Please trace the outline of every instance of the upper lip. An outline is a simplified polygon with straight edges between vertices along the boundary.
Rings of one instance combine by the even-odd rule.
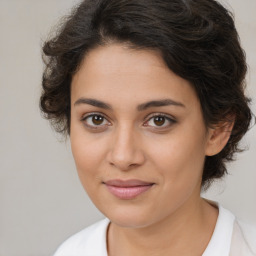
[[[123,187],[128,187],[143,186],[152,185],[155,183],[143,181],[142,180],[132,179],[128,180],[112,179],[114,180],[109,180],[105,182],[102,182],[105,184],[110,186]]]

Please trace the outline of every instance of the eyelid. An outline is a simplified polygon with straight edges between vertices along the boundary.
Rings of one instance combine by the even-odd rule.
[[[173,124],[178,122],[176,120],[173,116],[169,115],[171,114],[161,113],[161,112],[159,113],[152,113],[148,115],[147,116],[144,120],[143,125],[144,127],[145,125],[145,123],[149,122],[152,118],[156,117],[160,117],[158,116],[166,118],[169,122]],[[170,125],[167,127],[159,127],[155,129],[161,129],[168,128]]]
[[[173,121],[177,121],[174,119],[176,118],[172,116],[172,115],[161,112],[156,112],[149,114],[145,117],[144,121],[146,121],[152,118],[152,117],[156,117],[160,116],[165,117],[172,120]]]
[[[158,130],[165,129],[169,128],[171,125],[177,123],[177,120],[172,115],[160,112],[156,112],[150,114],[145,117],[143,122],[142,126],[147,127]],[[108,123],[103,125],[94,126],[87,124],[83,124],[86,126],[92,129],[101,129],[105,126],[113,125],[112,124],[112,123],[106,115],[101,112],[90,112],[83,115],[82,116],[80,120],[80,121],[84,122],[86,119],[95,115],[98,115],[103,117]],[[163,117],[167,119],[167,120],[170,124],[166,126],[160,127],[162,126],[156,127],[145,124],[148,123],[153,117]]]
[[[90,113],[83,114],[80,120],[81,121],[87,120],[86,119],[86,118],[96,115],[102,116],[103,117],[109,122],[110,122],[108,117],[104,114],[100,112],[88,112]]]
[[[108,116],[107,118],[106,115],[100,112],[90,112],[86,114],[85,114],[81,117],[80,121],[83,122],[84,126],[89,129],[92,130],[96,131],[100,131],[106,129],[106,126],[110,126],[111,125],[111,121],[110,123]],[[96,115],[101,116],[106,120],[107,124],[100,125],[96,125],[94,126],[87,123],[86,122],[87,119]]]

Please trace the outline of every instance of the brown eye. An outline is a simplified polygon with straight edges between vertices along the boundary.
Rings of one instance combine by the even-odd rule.
[[[144,125],[148,127],[159,128],[167,128],[171,126],[172,124],[176,123],[176,121],[170,117],[166,115],[160,114],[159,115],[155,115],[148,119],[148,120]]]
[[[110,124],[106,118],[102,115],[98,114],[91,114],[87,116],[86,116],[82,119],[83,123],[89,128],[97,129],[98,128],[102,128],[107,126],[110,125]]]
[[[156,126],[163,126],[166,120],[166,118],[161,116],[156,116],[158,117],[154,117],[153,121]]]
[[[101,125],[104,121],[104,117],[99,115],[96,115],[92,116],[92,123],[95,125]]]

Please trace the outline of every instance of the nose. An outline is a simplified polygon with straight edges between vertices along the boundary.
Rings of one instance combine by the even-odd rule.
[[[143,164],[145,160],[145,157],[143,152],[143,148],[140,142],[139,134],[131,128],[127,127],[121,127],[117,129],[113,135],[109,152],[108,151],[107,159],[109,163],[119,169],[119,170],[126,171],[139,166]]]

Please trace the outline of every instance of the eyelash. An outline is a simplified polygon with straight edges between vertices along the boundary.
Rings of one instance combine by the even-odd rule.
[[[169,124],[165,126],[155,126],[151,128],[153,129],[157,129],[157,130],[169,128],[172,125],[176,123],[176,120],[172,117],[169,115],[162,113],[155,113],[153,114],[152,114],[146,117],[147,122],[144,122],[143,126],[147,127],[151,127],[151,126],[148,125],[149,121],[157,117],[161,117],[165,119],[164,123],[165,121],[169,122]]]
[[[98,130],[103,128],[102,125],[94,125],[96,126],[90,125],[87,123],[86,122],[89,118],[99,116],[97,117],[102,117],[103,119],[104,120],[108,122],[109,123],[104,125],[106,128],[106,126],[110,126],[110,123],[105,115],[101,113],[95,112],[96,113],[91,113],[82,117],[81,120],[87,128],[91,129]]]
[[[161,113],[153,113],[155,114],[151,114],[146,117],[144,123],[143,121],[143,126],[146,127],[157,130],[161,130],[169,128],[172,125],[176,123],[176,120],[172,117],[169,115]],[[82,117],[81,120],[87,128],[95,130],[103,130],[107,128],[107,126],[110,126],[111,124],[108,120],[108,119],[105,115],[101,113],[95,112],[96,113],[91,113]],[[160,117],[164,118],[164,123],[169,122],[169,124],[165,126],[151,126],[147,124],[153,119],[159,117]],[[107,120],[107,124],[91,125],[86,122],[89,118],[93,118],[91,117],[98,117],[103,118],[103,122]]]

